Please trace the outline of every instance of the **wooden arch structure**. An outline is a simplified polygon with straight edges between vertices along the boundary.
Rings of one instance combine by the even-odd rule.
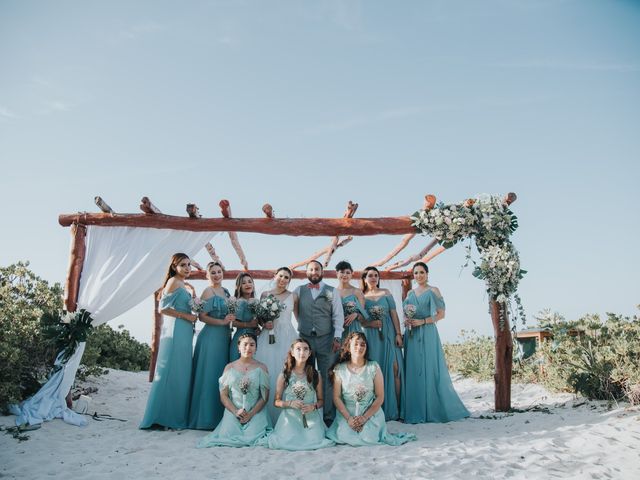
[[[402,280],[402,293],[403,299],[410,289],[412,276],[411,272],[398,269],[418,260],[428,262],[446,249],[433,239],[418,252],[404,259],[383,267],[401,252],[419,232],[413,227],[410,216],[366,218],[353,218],[359,204],[349,201],[343,218],[276,218],[272,206],[266,203],[262,208],[264,218],[232,218],[229,201],[220,200],[221,218],[203,218],[195,204],[186,204],[187,217],[163,214],[146,196],[142,198],[140,208],[143,213],[133,214],[118,214],[100,197],[95,197],[95,202],[102,213],[91,213],[61,214],[58,221],[62,227],[71,227],[72,239],[69,268],[65,286],[65,306],[70,313],[76,310],[78,294],[85,255],[86,226],[129,227],[167,229],[197,232],[227,232],[244,270],[226,270],[224,279],[233,279],[241,272],[249,272],[256,279],[271,279],[275,271],[250,269],[243,250],[238,239],[237,232],[249,232],[270,235],[309,236],[329,236],[331,240],[328,246],[319,250],[306,259],[291,265],[294,278],[306,278],[305,272],[298,269],[310,261],[323,258],[322,263],[327,267],[334,251],[352,241],[354,236],[404,235],[398,245],[384,257],[370,264],[381,268],[380,279]],[[495,411],[510,411],[511,384],[512,340],[508,326],[508,313],[503,305],[490,299],[490,312],[494,328],[496,352],[495,389]],[[158,346],[161,321],[157,301],[154,294],[154,332],[152,342],[152,362],[149,375],[153,375]],[[206,279],[206,272],[196,263],[196,269],[189,278],[196,279]],[[426,195],[423,209],[433,208],[437,199],[432,195]],[[207,244],[206,248],[213,260],[220,260],[211,244]],[[504,201],[509,204],[516,200],[515,194],[509,192]],[[324,278],[336,278],[336,271],[325,270]]]

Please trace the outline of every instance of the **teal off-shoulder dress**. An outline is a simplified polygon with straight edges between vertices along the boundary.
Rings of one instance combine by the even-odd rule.
[[[372,306],[378,306],[383,309],[382,332],[382,339],[378,328],[365,328],[365,333],[369,347],[369,358],[379,363],[383,375],[385,390],[385,399],[382,407],[387,420],[396,420],[403,417],[402,406],[402,401],[404,386],[404,362],[401,348],[395,345],[396,331],[389,311],[397,309],[392,295],[384,295],[376,300],[365,299],[365,306],[368,312]],[[397,367],[400,383],[400,402],[396,391],[394,368],[394,363]]]
[[[363,446],[384,444],[397,446],[416,439],[416,435],[409,433],[392,434],[387,431],[384,412],[380,408],[364,425],[361,431],[357,432],[350,427],[347,421],[339,411],[336,412],[336,418],[327,432],[327,437],[338,444],[347,444],[353,446]],[[357,416],[365,413],[375,399],[374,384],[374,378],[379,365],[374,361],[368,361],[360,373],[354,373],[349,370],[346,363],[338,364],[333,373],[341,379],[341,398],[351,416]]]
[[[177,429],[187,429],[191,387],[192,361],[193,324],[186,320],[164,315],[157,361],[153,381],[143,419],[140,425],[141,430],[156,425]],[[163,295],[160,302],[160,309],[171,308],[180,312],[191,314],[190,302],[192,298],[188,291],[182,286],[170,293]]]
[[[269,448],[293,451],[304,450],[314,450],[334,445],[334,442],[325,437],[326,429],[320,410],[314,410],[305,415],[309,427],[305,428],[300,410],[291,408],[283,408],[273,431],[266,440]],[[306,375],[298,376],[292,371],[289,383],[283,392],[282,400],[291,401],[299,399],[294,391],[298,389],[305,390],[305,395],[302,400],[306,404],[317,403],[316,391],[307,380]]]
[[[222,419],[214,431],[203,438],[198,444],[198,448],[221,446],[237,447],[252,446],[264,443],[264,438],[271,431],[270,420],[264,408],[253,416],[249,422],[243,425],[233,413],[226,409]],[[269,378],[262,368],[257,367],[245,373],[232,368],[227,369],[219,380],[219,387],[221,391],[228,387],[229,398],[238,410],[244,405],[245,410],[250,411],[261,397],[268,401]],[[242,383],[248,386],[246,395],[242,393]]]
[[[194,352],[191,402],[189,414],[189,429],[211,430],[220,422],[225,407],[221,404],[217,381],[222,375],[229,356],[229,346],[230,330],[229,326],[205,324],[198,335]],[[227,315],[228,311],[226,300],[229,296],[229,292],[225,289],[226,298],[215,295],[209,298],[204,302],[203,311],[210,317],[217,319],[222,319]]]
[[[347,317],[348,306],[352,305],[357,311],[366,320],[368,320],[368,315],[366,311],[361,304],[356,295],[348,295],[342,298],[343,311],[345,312],[344,316]],[[363,328],[360,322],[360,318],[357,318],[347,326],[345,326],[343,332],[342,337],[343,341],[350,333],[355,332],[364,332]]]
[[[230,363],[240,358],[240,354],[238,348],[238,340],[241,335],[246,332],[256,333],[254,328],[237,328],[231,340],[229,348],[229,363]],[[253,314],[249,307],[249,302],[244,299],[239,299],[235,317],[236,315],[236,321],[243,322],[249,322],[254,319]]]
[[[406,385],[403,398],[404,402],[404,419],[406,423],[447,422],[461,419],[470,416],[469,412],[465,407],[453,387],[436,325],[432,324],[426,324],[405,332],[405,373]],[[417,296],[413,290],[408,295],[403,304],[404,306],[411,304],[416,306],[416,312],[413,318],[420,319],[431,317],[435,318],[437,310],[445,308],[444,300],[436,294],[431,288]]]

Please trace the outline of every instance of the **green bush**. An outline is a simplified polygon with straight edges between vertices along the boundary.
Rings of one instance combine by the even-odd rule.
[[[3,334],[0,338],[0,408],[4,408],[7,404],[19,402],[35,393],[46,380],[50,372],[57,353],[51,342],[45,339],[40,320],[44,312],[54,312],[62,309],[62,286],[58,283],[51,285],[28,269],[29,263],[20,262],[0,269],[0,330]],[[115,330],[107,325],[102,325],[90,331],[82,363],[77,376],[82,379],[89,375],[96,375],[104,372],[104,367],[136,371],[149,368],[150,348],[131,337],[128,331],[121,328]]]
[[[62,309],[62,287],[57,283],[51,286],[28,269],[28,263],[21,262],[0,269],[0,330],[3,334],[0,338],[0,408],[36,393],[52,366],[57,352],[42,338],[39,319],[45,311]]]
[[[590,399],[617,400],[624,399],[634,404],[640,404],[640,319],[636,316],[631,318],[608,313],[605,322],[597,315],[587,315],[575,321],[565,321],[563,317],[547,310],[537,317],[539,326],[549,328],[552,340],[543,341],[534,355],[525,360],[513,362],[512,379],[517,382],[538,382],[555,391],[569,391],[578,393]],[[468,332],[462,331],[460,343],[444,345],[450,369],[480,381],[492,381],[494,370],[494,341],[489,337],[478,336],[474,331]]]

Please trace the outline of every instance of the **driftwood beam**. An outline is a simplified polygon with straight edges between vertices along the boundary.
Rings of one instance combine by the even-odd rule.
[[[231,203],[227,200],[224,199],[219,202],[219,207],[220,205],[221,212],[224,218],[231,218],[230,204]]]
[[[416,235],[415,233],[411,233],[403,236],[403,237],[399,244],[386,256],[382,259],[372,264],[372,266],[382,266],[396,256],[399,252],[403,250]]]
[[[509,323],[508,312],[505,305],[494,300],[490,300],[490,312],[494,330],[495,344],[494,402],[496,411],[506,412],[511,409],[511,379],[513,359],[513,343]]]
[[[327,247],[324,262],[323,264],[325,269],[328,266],[331,258],[336,249],[340,239],[337,234],[332,240],[331,244]],[[352,218],[354,215],[358,207],[358,203],[355,203],[350,200],[347,205],[343,218]]]
[[[143,228],[171,229],[189,231],[207,231],[216,232],[223,231],[260,233],[270,235],[309,236],[330,236],[339,235],[368,236],[381,234],[398,235],[416,232],[409,216],[369,218],[242,218],[209,218],[191,219],[179,216],[159,214],[150,215],[141,214],[76,213],[59,215],[59,225],[67,227],[75,223],[86,225],[115,226],[125,226]]]
[[[107,213],[114,213],[113,209],[99,196],[96,196],[94,199],[95,204],[99,207],[102,212]]]
[[[248,263],[246,257],[242,248],[239,241],[237,233],[233,231],[228,231],[228,235],[230,239],[231,243],[239,258],[240,262],[244,269],[244,270],[248,270]],[[219,204],[222,214],[225,219],[231,219],[232,215],[231,211],[230,202],[227,200],[221,200]]]
[[[205,248],[209,254],[213,262],[219,263],[222,267],[224,271],[225,268],[220,258],[217,254],[213,246],[209,241],[205,246]]]
[[[154,322],[154,326],[152,331],[150,364],[149,369],[149,382],[152,382],[154,378],[160,341],[163,319],[159,310],[160,306],[160,299],[159,299],[162,289],[160,289],[154,293],[153,297],[154,303],[154,314],[153,318]]]
[[[150,200],[149,198],[145,196],[141,200],[140,209],[146,214],[160,214],[161,212]]]
[[[269,280],[273,278],[275,274],[275,270],[228,270],[224,272],[224,280],[230,280],[235,279],[239,273],[250,273],[255,280]],[[412,273],[409,271],[400,271],[390,272],[380,271],[380,278],[384,280],[399,280],[412,278]],[[206,272],[197,270],[190,273],[189,280],[206,280]],[[337,274],[335,270],[324,270],[323,275],[325,279],[337,279]],[[306,271],[293,271],[293,279],[306,279]],[[362,271],[355,271],[353,274],[355,279],[362,275]]]
[[[77,307],[77,301],[79,292],[80,280],[84,264],[86,249],[86,234],[87,230],[85,225],[79,224],[73,224],[71,231],[72,236],[72,242],[70,260],[67,278],[65,288],[65,307],[68,312],[75,312]]]
[[[432,240],[428,245],[419,252],[411,256],[404,260],[395,263],[389,266],[384,270],[390,271],[407,265],[412,262],[418,261],[422,258],[438,243],[437,240]]]

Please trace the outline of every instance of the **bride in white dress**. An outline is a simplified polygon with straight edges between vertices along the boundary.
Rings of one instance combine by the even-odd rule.
[[[276,284],[273,288],[262,293],[261,297],[272,295],[285,305],[285,309],[281,313],[273,322],[266,322],[258,339],[257,348],[254,358],[266,365],[268,369],[270,382],[270,396],[267,406],[267,410],[274,426],[281,410],[274,406],[274,397],[276,390],[276,383],[279,373],[283,370],[284,362],[293,341],[299,337],[297,321],[293,315],[294,298],[295,294],[287,289],[293,274],[288,267],[281,267],[276,272],[273,283]],[[270,334],[275,336],[275,343],[269,343]]]

